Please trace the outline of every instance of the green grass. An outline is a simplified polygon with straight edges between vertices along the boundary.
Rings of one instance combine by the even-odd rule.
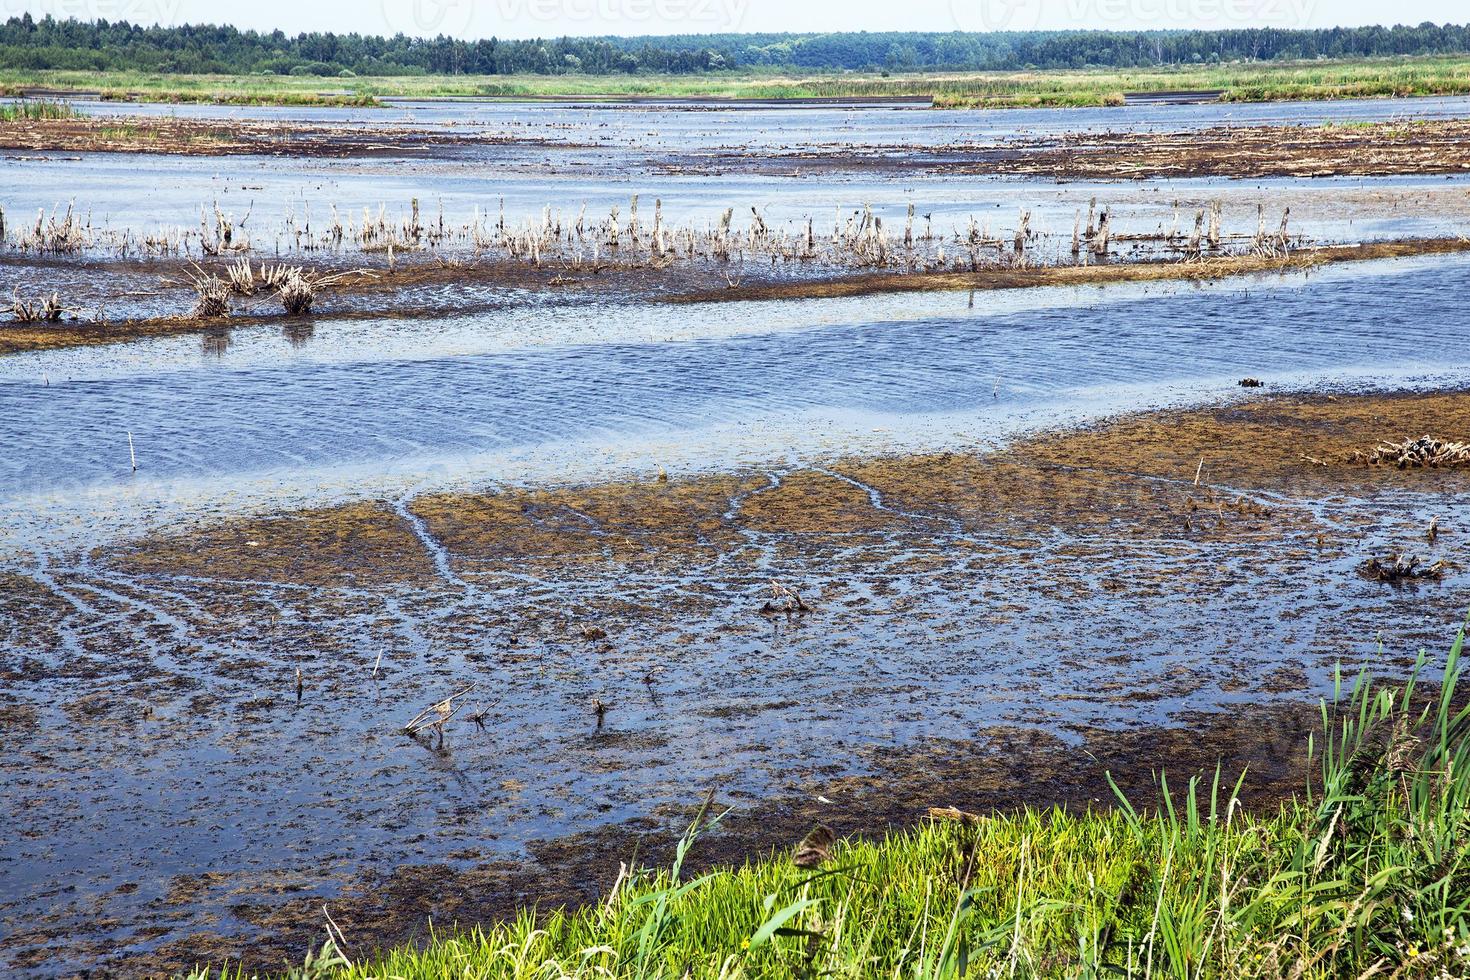
[[[1470,55],[1327,61],[1253,63],[1130,71],[1096,70],[904,74],[840,73],[797,75],[755,72],[701,75],[659,75],[451,76],[322,78],[282,76],[240,76],[0,70],[0,94],[35,89],[101,92],[104,97],[186,102],[372,105],[382,97],[564,97],[587,98],[648,97],[780,98],[932,96],[940,105],[996,107],[1113,105],[1121,102],[1124,93],[1192,89],[1222,90],[1227,101],[1255,101],[1470,93]]]
[[[65,119],[79,118],[85,115],[69,103],[58,101],[25,99],[16,102],[0,104],[0,122],[12,122],[30,120]]]
[[[934,823],[875,842],[841,841],[821,868],[803,871],[781,856],[693,878],[682,874],[686,856],[717,820],[703,811],[681,843],[671,869],[638,874],[599,906],[541,916],[527,909],[514,922],[434,935],[425,947],[376,953],[331,939],[294,976],[353,978],[505,978],[962,977],[1219,977],[1464,976],[1470,973],[1470,870],[1465,863],[1470,814],[1470,708],[1456,709],[1454,694],[1465,630],[1461,629],[1438,690],[1377,686],[1364,674],[1323,709],[1322,734],[1308,746],[1316,776],[1302,796],[1269,813],[1251,814],[1238,806],[1239,783],[1197,779],[1175,788],[1160,776],[1161,805],[1145,813],[1121,797],[1112,809],[1084,812],[1029,810],[982,819],[978,824]],[[194,979],[241,974],[228,969],[193,973]]]

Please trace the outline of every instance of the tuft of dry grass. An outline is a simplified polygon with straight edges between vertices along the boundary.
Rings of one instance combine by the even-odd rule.
[[[48,296],[36,301],[26,301],[21,299],[17,290],[12,297],[12,312],[16,321],[22,323],[55,323],[61,320],[63,309],[58,293],[54,291]]]
[[[231,285],[219,276],[208,272],[195,265],[192,272],[186,273],[186,279],[197,295],[197,302],[190,316],[196,319],[212,319],[228,316],[230,312],[230,303]]]
[[[1448,441],[1425,435],[1416,439],[1406,439],[1401,442],[1382,442],[1369,452],[1356,453],[1353,461],[1376,465],[1390,465],[1400,469],[1421,468],[1457,467],[1470,465],[1470,443]]]

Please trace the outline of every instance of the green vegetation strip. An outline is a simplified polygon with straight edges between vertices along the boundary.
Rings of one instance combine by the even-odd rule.
[[[1075,813],[1058,809],[942,820],[875,842],[837,842],[816,831],[791,859],[774,858],[693,878],[683,874],[684,859],[720,818],[702,810],[666,871],[636,873],[593,908],[539,915],[529,909],[512,922],[433,936],[425,946],[378,954],[356,947],[329,925],[329,941],[292,975],[300,977],[418,978],[1051,977],[1246,977],[1465,976],[1470,970],[1470,708],[1455,708],[1463,628],[1436,692],[1412,681],[1397,687],[1376,686],[1365,673],[1322,708],[1322,735],[1307,746],[1318,775],[1302,796],[1265,815],[1244,812],[1236,798],[1242,783],[1194,779],[1176,788],[1160,776],[1161,805],[1144,813],[1121,796],[1112,809]],[[242,976],[228,968],[195,972],[193,979]]]
[[[22,100],[0,104],[0,122],[9,122],[81,118],[84,114],[67,102],[46,100]]]
[[[98,94],[104,99],[235,104],[305,104],[374,105],[384,98],[656,98],[771,99],[933,97],[937,106],[981,108],[1121,105],[1127,94],[1190,91],[1220,92],[1225,101],[1260,101],[1470,94],[1470,55],[1452,56],[1298,62],[1249,63],[1193,68],[937,73],[822,73],[791,75],[758,72],[697,75],[627,74],[361,76],[347,79],[261,75],[205,75],[0,69],[0,94],[16,95],[39,90],[49,95]]]

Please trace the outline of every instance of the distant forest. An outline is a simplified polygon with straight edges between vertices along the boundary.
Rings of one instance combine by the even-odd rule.
[[[1431,25],[1298,30],[1264,29],[1122,32],[1078,31],[910,33],[736,34],[519,40],[388,37],[325,33],[261,33],[220,26],[141,27],[122,22],[34,19],[27,14],[0,25],[0,69],[138,70],[147,72],[310,75],[531,74],[702,73],[738,70],[887,71],[1110,67],[1127,68],[1231,62],[1470,52],[1470,25]]]

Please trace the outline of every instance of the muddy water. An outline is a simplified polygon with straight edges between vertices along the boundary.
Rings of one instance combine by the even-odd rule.
[[[1452,559],[1465,549],[1470,493],[1461,473],[1375,474],[1304,464],[1385,437],[1465,431],[1464,403],[1358,402],[1353,390],[1464,387],[1470,262],[1449,257],[1208,284],[964,294],[672,307],[497,294],[476,315],[272,326],[0,359],[0,720],[9,748],[0,759],[0,957],[9,971],[49,977],[102,966],[127,974],[233,954],[266,966],[303,954],[322,900],[362,943],[402,940],[459,915],[487,915],[545,894],[536,863],[575,835],[626,827],[662,836],[707,786],[751,814],[771,800],[797,800],[844,831],[872,830],[876,804],[857,787],[976,767],[993,799],[1032,775],[987,768],[986,734],[1004,728],[1028,746],[1319,695],[1336,663],[1400,672],[1420,647],[1441,648],[1470,576],[1393,590],[1356,574],[1363,558],[1399,550]],[[273,204],[357,185],[370,202],[458,183],[464,206],[503,187],[470,161],[326,163],[85,158],[71,163],[4,162],[29,204],[85,192],[116,222],[195,221],[200,197],[227,183]],[[1463,184],[1442,181],[1237,187],[1242,195],[1315,198],[1323,228],[1455,226]],[[794,215],[873,194],[891,206],[903,192],[871,176],[820,179],[682,178],[688,214],[711,214],[734,194],[769,196]],[[550,177],[544,157],[517,168],[506,161],[525,208],[539,210],[550,181],[620,200],[646,173]],[[485,727],[456,717],[441,743],[399,733],[413,713],[468,684]],[[1029,440],[1028,435],[1150,408],[1226,402],[1219,414],[1146,416],[1140,430]],[[972,206],[1037,195],[1042,184],[950,180],[939,197]],[[655,110],[670,139],[708,141],[732,114]],[[1337,391],[1340,401],[1246,401],[1245,374],[1278,391]],[[760,615],[775,579],[801,591],[811,613]],[[1179,187],[1108,187],[1164,215]],[[637,131],[646,110],[561,110]],[[454,881],[476,872],[478,906],[447,905]],[[1048,187],[1065,222],[1090,189]],[[798,127],[813,117],[770,112],[768,125]],[[594,875],[627,852],[596,851]],[[1445,530],[1432,546],[1422,531],[1432,516]],[[895,127],[932,117],[894,109]],[[1232,193],[1198,181],[1189,194]]]

